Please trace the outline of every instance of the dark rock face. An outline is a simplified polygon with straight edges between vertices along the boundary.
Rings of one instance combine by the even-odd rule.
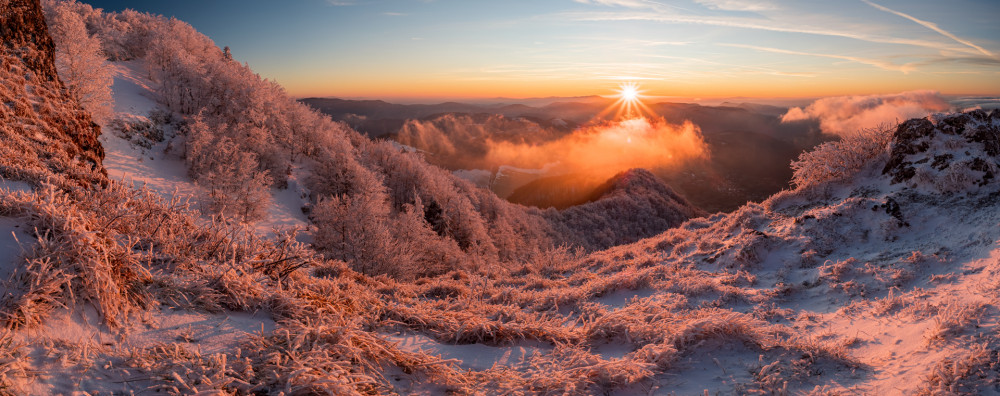
[[[913,119],[900,124],[895,133],[891,145],[890,158],[882,173],[891,176],[893,184],[910,181],[919,174],[925,179],[951,190],[960,189],[962,183],[984,186],[994,181],[1000,167],[1000,111],[973,110],[966,113],[952,114],[933,122],[929,119]]]
[[[55,46],[49,34],[40,3],[36,0],[0,0],[0,58],[3,62],[0,68],[0,145],[4,155],[0,156],[0,174],[7,178],[18,179],[37,177],[46,171],[62,175],[70,179],[87,182],[101,182],[106,174],[102,164],[104,151],[98,140],[100,128],[70,95],[56,73],[55,60]]]
[[[2,38],[5,49],[20,57],[28,68],[35,71],[38,75],[51,81],[57,80],[55,64],[55,46],[50,36],[38,1],[24,0],[0,0],[0,38]]]

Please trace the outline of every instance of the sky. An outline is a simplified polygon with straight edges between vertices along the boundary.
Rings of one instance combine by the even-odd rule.
[[[112,12],[128,8],[174,17],[189,23],[266,78],[276,80],[293,96],[394,99],[582,96],[611,94],[624,81],[637,82],[643,95],[700,99],[734,97],[766,98],[880,94],[930,89],[952,95],[1000,95],[1000,1],[830,0],[813,1],[749,0],[519,0],[497,1],[461,0],[298,0],[276,1],[234,0],[149,0],[143,1],[85,0],[81,1]]]

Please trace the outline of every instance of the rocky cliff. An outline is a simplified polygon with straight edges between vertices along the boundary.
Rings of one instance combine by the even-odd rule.
[[[87,184],[104,181],[106,173],[102,164],[104,152],[98,140],[100,128],[91,117],[67,92],[56,72],[55,59],[55,46],[49,34],[40,4],[37,0],[0,0],[0,93],[0,158],[0,174],[3,178],[35,182],[54,176],[58,181]]]

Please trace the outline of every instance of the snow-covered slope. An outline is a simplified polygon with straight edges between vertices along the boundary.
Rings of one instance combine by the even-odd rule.
[[[726,379],[750,372],[754,384],[765,390],[810,390],[873,394],[914,394],[919,392],[1000,393],[1000,365],[996,358],[1000,342],[1000,185],[993,177],[1000,165],[1000,113],[973,112],[904,122],[895,133],[888,165],[874,164],[853,179],[779,194],[760,205],[748,204],[734,213],[693,220],[678,229],[629,247],[616,248],[604,253],[609,264],[622,256],[634,256],[634,260],[654,260],[661,265],[706,272],[707,279],[685,280],[675,274],[639,290],[638,295],[667,296],[679,292],[694,306],[711,306],[743,313],[787,329],[773,347],[803,343],[843,364],[813,368],[821,357],[810,353],[790,360],[753,358],[771,347],[747,350],[733,345],[696,347],[685,352],[678,376],[664,375],[665,386],[681,394],[707,389],[728,392],[746,389]]]
[[[891,148],[866,156],[831,156],[850,145],[829,145],[814,158],[873,158],[863,170],[844,164],[802,161],[798,165],[832,167],[841,179],[816,181],[728,213],[693,219],[652,238],[598,252],[531,245],[542,222],[471,222],[483,216],[502,221],[525,214],[387,144],[374,143],[306,112],[296,113],[320,125],[330,154],[319,169],[333,176],[365,176],[371,189],[348,189],[361,204],[336,206],[316,226],[368,214],[379,238],[371,251],[398,250],[385,264],[426,249],[420,265],[446,263],[445,270],[409,277],[359,273],[371,255],[334,261],[287,235],[264,239],[234,222],[210,221],[161,198],[179,189],[200,193],[187,177],[169,126],[161,142],[153,126],[170,124],[168,116],[156,114],[142,63],[118,64],[116,107],[126,134],[105,130],[112,179],[127,175],[153,192],[143,192],[105,179],[98,168],[104,149],[90,142],[94,128],[71,129],[78,139],[51,125],[89,125],[87,116],[54,85],[28,87],[26,76],[52,67],[51,45],[18,52],[4,42],[1,93],[20,113],[0,107],[2,148],[0,179],[0,266],[9,273],[0,300],[0,390],[27,394],[164,392],[175,394],[864,394],[999,394],[1000,314],[1000,112],[974,112],[907,121],[896,130]],[[486,227],[512,227],[494,239],[525,255],[499,262],[486,255],[448,255],[453,239],[423,225],[462,216],[461,240],[490,242]],[[109,19],[94,11],[94,26],[125,34],[155,34],[158,41],[170,41],[185,31],[183,23],[125,13]],[[195,53],[233,78],[227,83],[248,88],[245,99],[280,90],[230,61],[206,38]],[[425,189],[427,208],[384,222],[364,199],[387,211],[387,185],[396,193]],[[32,17],[34,29],[20,38],[45,39],[39,3],[19,0],[0,4],[0,19]],[[612,239],[616,223],[582,221],[566,230]],[[168,80],[184,93],[185,84],[208,80],[196,62],[178,70],[191,79]],[[273,95],[263,108],[279,115],[296,109],[284,95]],[[247,117],[236,101],[222,115],[234,123]],[[610,193],[612,199],[649,183],[624,184]],[[307,170],[291,168],[292,193]],[[33,70],[22,54],[49,60]],[[37,112],[30,99],[63,111]],[[620,181],[647,179],[641,171]],[[288,193],[285,203],[302,197]]]
[[[779,193],[761,204],[749,204],[734,212],[695,219],[661,235],[580,258],[562,257],[545,266],[518,271],[515,278],[498,277],[485,291],[471,295],[518,302],[524,309],[544,311],[551,322],[562,323],[545,331],[572,339],[565,344],[544,345],[522,363],[496,358],[494,370],[514,370],[540,389],[539,375],[582,393],[643,394],[1000,394],[1000,185],[992,177],[1000,166],[1000,113],[973,112],[908,121],[899,126],[886,159],[875,161],[852,178]],[[392,337],[402,348],[431,350],[443,359],[469,360],[468,354],[443,335],[431,341],[418,335]],[[539,347],[533,342],[513,342],[513,347]],[[526,322],[511,320],[505,324],[515,329]],[[477,306],[456,301],[451,306]]]
[[[178,146],[184,143],[176,138],[175,126],[163,119],[169,114],[160,108],[155,99],[155,82],[149,80],[146,61],[135,60],[114,63],[115,73],[113,89],[114,118],[109,125],[105,125],[100,140],[105,149],[105,167],[110,178],[135,183],[137,187],[143,186],[166,197],[178,196],[190,201],[193,207],[208,213],[209,205],[207,191],[192,181],[182,158],[183,148]],[[285,189],[271,189],[272,203],[268,208],[267,218],[253,225],[262,236],[276,228],[307,227],[307,220],[301,209],[308,202],[305,189],[299,180],[305,176],[301,165],[296,165]],[[137,144],[136,132],[116,127],[115,122],[122,122],[126,125],[141,125],[159,129],[163,138]]]

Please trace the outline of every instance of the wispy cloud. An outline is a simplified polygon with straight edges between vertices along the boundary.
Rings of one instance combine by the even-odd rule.
[[[590,4],[616,7],[637,8],[650,8],[660,6],[666,6],[665,4],[654,1],[638,0],[574,0],[575,2],[583,4]]]
[[[616,80],[623,76],[633,80],[658,80],[683,79],[706,76],[711,73],[691,71],[674,68],[669,64],[653,62],[565,62],[555,61],[553,62],[537,62],[522,64],[495,65],[490,67],[471,70],[450,70],[446,72],[452,76],[463,76],[467,74],[488,75],[487,79],[536,79],[559,80]],[[477,79],[481,76],[470,76]]]
[[[794,77],[811,78],[818,76],[814,73],[792,72],[784,72],[778,71],[773,73],[775,75]]]
[[[719,45],[731,47],[751,49],[759,51],[792,55],[820,57],[845,60],[868,65],[877,67],[886,70],[903,72],[904,74],[915,70],[915,64],[909,63],[900,65],[881,60],[834,54],[813,53],[750,45],[721,43]]]
[[[670,4],[651,0],[574,0],[575,2],[583,4],[588,4],[637,9],[655,9],[659,10],[670,9],[690,11],[689,9]]]
[[[603,76],[598,78],[609,80],[629,81],[646,80],[663,80],[663,78],[642,76],[635,76],[629,75],[625,76],[619,75],[614,75],[612,76]]]
[[[656,54],[647,54],[643,57],[659,59],[667,59],[676,61],[680,64],[699,65],[699,69],[703,71],[706,75],[718,76],[723,75],[733,75],[756,74],[806,78],[817,77],[815,73],[785,71],[766,67],[750,65],[734,66],[733,64],[725,62],[717,62],[705,59],[690,57],[684,57]]]
[[[684,15],[677,15],[659,12],[588,12],[586,13],[570,13],[563,16],[582,21],[645,21],[669,23],[706,25],[778,32],[806,34],[824,36],[848,38],[873,43],[907,45],[934,49],[940,51],[950,50],[967,53],[973,51],[964,47],[953,47],[945,46],[939,42],[913,39],[867,35],[850,31],[788,25],[772,20],[762,20],[743,18],[725,18]]]
[[[404,16],[408,14],[397,12],[384,12],[383,15],[390,16]]]
[[[326,4],[333,6],[352,6],[357,4],[353,1],[339,0],[326,0]]]
[[[972,57],[948,57],[943,56],[921,62],[919,65],[929,65],[950,63],[957,64],[962,64],[995,68],[1000,66],[1000,59],[982,56]]]
[[[773,10],[778,8],[775,4],[768,1],[740,0],[694,0],[698,3],[713,9],[732,11],[758,11]]]
[[[936,32],[957,42],[977,50],[981,53],[990,57],[995,57],[993,53],[967,40],[960,38],[949,32],[941,28],[936,24],[928,21],[922,20],[905,13],[894,10],[888,8],[872,2],[868,0],[861,0],[865,3],[875,8],[910,20]]]

